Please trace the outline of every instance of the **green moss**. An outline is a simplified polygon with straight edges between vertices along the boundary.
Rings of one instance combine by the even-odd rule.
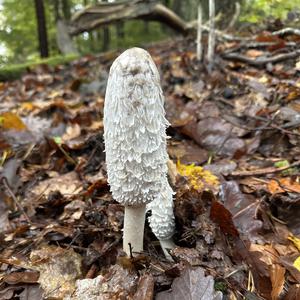
[[[221,281],[216,281],[214,285],[215,290],[218,291],[222,291],[220,292],[225,293],[227,289],[227,284],[225,282]]]
[[[28,68],[31,69],[41,64],[46,64],[52,66],[69,63],[71,61],[77,58],[78,56],[74,54],[70,55],[64,56],[55,56],[43,59],[33,60],[35,61],[29,61],[25,63],[21,64],[15,64],[5,65],[1,67],[0,68],[0,81],[4,81],[13,80],[18,78],[24,73],[25,73]]]

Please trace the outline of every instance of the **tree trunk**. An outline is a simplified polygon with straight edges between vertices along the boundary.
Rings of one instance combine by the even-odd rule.
[[[78,54],[78,52],[69,34],[67,25],[66,24],[64,20],[62,20],[58,19],[56,23],[56,37],[57,45],[60,51],[63,55],[74,54]]]
[[[64,17],[67,21],[69,21],[71,17],[71,11],[70,4],[69,0],[62,0],[62,9]]]
[[[103,51],[107,51],[109,49],[110,39],[110,33],[109,28],[106,24],[103,28],[103,42],[102,49]]]
[[[47,35],[46,22],[44,6],[43,0],[35,0],[35,4],[37,23],[37,27],[39,43],[39,47],[40,55],[42,58],[47,57],[49,56],[48,47],[48,40]]]

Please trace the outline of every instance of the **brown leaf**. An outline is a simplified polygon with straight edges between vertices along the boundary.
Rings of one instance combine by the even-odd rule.
[[[279,297],[283,290],[284,286],[285,278],[284,279],[285,272],[285,268],[278,264],[272,264],[270,267],[270,276],[272,284],[272,292],[271,294],[272,300],[276,300],[280,298],[281,297]]]
[[[262,221],[258,220],[256,215],[260,202],[255,199],[252,195],[247,195],[242,193],[239,188],[238,184],[234,181],[224,182],[221,186],[221,193],[223,202],[225,207],[229,210],[232,215],[232,219],[234,223],[240,234],[246,235],[251,242],[262,241],[262,238],[259,234],[263,224]]]
[[[29,271],[31,272],[13,272],[9,274],[7,274],[3,277],[3,281],[9,284],[28,283],[36,283],[38,280],[39,276],[39,272],[35,272]]]
[[[30,256],[32,265],[36,270],[40,271],[40,276],[38,281],[45,292],[45,297],[51,297],[62,298],[68,295],[72,294],[75,288],[75,281],[81,274],[81,261],[82,259],[80,255],[74,252],[72,248],[68,250],[59,247],[51,246],[46,246],[40,249],[32,251]]]
[[[232,236],[236,237],[240,236],[234,224],[232,219],[232,215],[228,209],[226,209],[224,205],[217,201],[213,201],[212,204],[210,213],[210,217],[213,221],[219,225],[222,232],[226,235],[228,234]]]
[[[154,287],[154,280],[153,276],[149,274],[146,274],[141,277],[140,277],[137,288],[137,292],[134,294],[133,299],[134,300],[151,300],[153,299]]]
[[[285,298],[285,300],[291,300],[300,299],[300,284],[296,284],[291,286],[290,287],[287,294]]]
[[[274,179],[269,181],[268,185],[268,189],[271,194],[281,193],[288,192],[300,193],[300,183],[297,182],[292,180],[292,178],[281,178],[274,180]]]

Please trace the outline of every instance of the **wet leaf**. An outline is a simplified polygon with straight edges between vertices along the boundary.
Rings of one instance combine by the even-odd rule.
[[[232,215],[228,209],[226,209],[224,205],[216,201],[213,201],[212,204],[210,213],[210,217],[213,221],[219,225],[222,232],[226,235],[230,235],[234,237],[238,237],[240,235],[239,234],[234,224],[232,219]]]
[[[259,241],[263,240],[260,234],[259,234],[261,230],[263,225],[262,221],[258,219],[257,214],[257,210],[260,204],[252,195],[247,195],[242,193],[239,188],[238,184],[234,181],[228,181],[221,185],[221,197],[224,202],[224,206],[229,210],[232,215],[232,219],[234,223],[240,234],[247,236],[252,242]]]

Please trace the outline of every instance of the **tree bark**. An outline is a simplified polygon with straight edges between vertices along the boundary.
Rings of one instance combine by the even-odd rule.
[[[58,19],[56,23],[56,37],[57,45],[60,51],[63,55],[74,54],[78,54],[78,52],[69,34],[68,29],[68,28],[65,21],[61,19]]]
[[[46,23],[44,4],[43,0],[35,0],[35,5],[37,24],[38,37],[39,43],[39,47],[40,55],[43,59],[44,58],[49,56],[48,45],[48,41]]]
[[[71,11],[70,4],[69,0],[62,0],[62,8],[64,17],[66,20],[70,20],[71,16]]]

